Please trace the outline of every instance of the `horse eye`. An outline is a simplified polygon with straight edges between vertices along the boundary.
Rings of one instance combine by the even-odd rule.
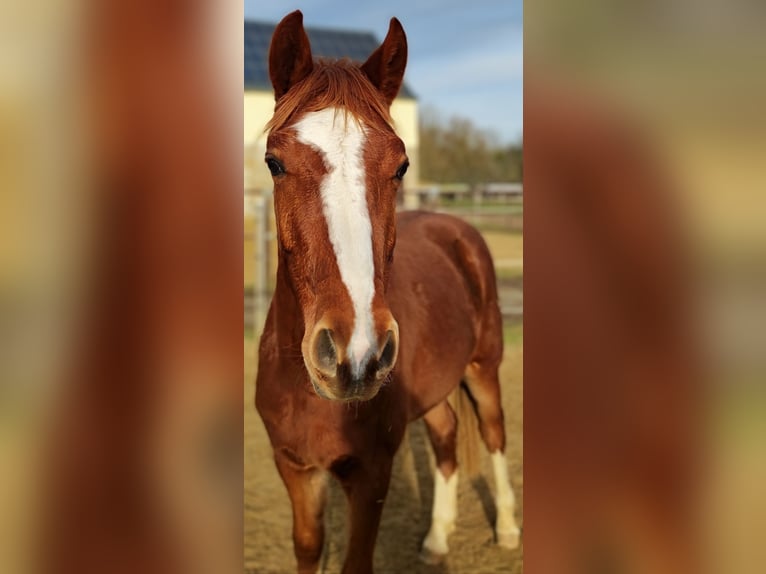
[[[395,179],[402,180],[407,171],[407,170],[409,166],[409,161],[405,161],[397,170],[395,175]]]
[[[265,160],[268,168],[270,171],[272,176],[277,176],[281,175],[285,173],[285,169],[280,161],[273,157],[267,157]]]

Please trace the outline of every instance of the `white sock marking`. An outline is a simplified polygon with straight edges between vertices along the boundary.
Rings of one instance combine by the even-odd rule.
[[[431,527],[423,543],[423,549],[431,554],[442,555],[447,554],[448,550],[447,538],[454,529],[457,513],[457,497],[458,471],[454,472],[449,479],[445,479],[441,472],[437,468],[434,479],[434,495]]]
[[[496,495],[495,499],[497,512],[496,531],[498,543],[504,546],[514,547],[518,544],[519,530],[514,518],[515,504],[515,497],[508,477],[507,462],[504,453],[499,450],[491,454],[491,458],[494,472]]]
[[[365,173],[362,154],[366,136],[363,127],[341,109],[329,108],[320,111],[308,113],[295,125],[299,141],[313,146],[322,152],[329,172],[321,183],[322,206],[341,276],[351,298],[355,315],[353,328],[347,351],[354,374],[360,375],[360,364],[367,352],[375,346],[373,331],[372,302],[374,291],[374,266],[372,250],[372,234],[366,195]]]

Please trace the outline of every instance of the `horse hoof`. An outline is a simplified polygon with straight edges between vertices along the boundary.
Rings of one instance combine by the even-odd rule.
[[[497,545],[503,548],[514,549],[518,547],[520,538],[520,533],[518,529],[514,530],[501,532],[496,532],[497,540]]]
[[[419,555],[420,560],[424,563],[428,565],[438,565],[444,562],[446,558],[447,554],[437,553],[432,551],[425,547],[423,547]]]

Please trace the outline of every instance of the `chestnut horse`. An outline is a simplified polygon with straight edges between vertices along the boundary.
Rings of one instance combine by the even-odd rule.
[[[448,216],[418,212],[395,214],[396,195],[408,165],[404,144],[393,130],[389,107],[401,87],[407,56],[406,36],[398,20],[392,19],[384,43],[360,66],[347,61],[314,61],[299,10],[286,16],[273,32],[268,65],[277,102],[270,124],[265,160],[273,177],[278,243],[278,263],[276,287],[260,343],[255,403],[272,442],[276,465],[292,500],[294,549],[300,572],[316,572],[323,547],[323,514],[328,476],[338,478],[348,498],[350,511],[349,542],[343,573],[361,574],[372,571],[374,546],[395,455],[409,422],[423,416],[437,461],[432,522],[420,556],[431,562],[447,554],[447,537],[454,528],[457,506],[456,415],[446,398],[462,383],[478,416],[480,433],[492,457],[495,476],[498,544],[513,548],[518,543],[519,531],[514,518],[514,496],[508,479],[498,371],[504,345],[491,255],[478,232],[463,221]]]

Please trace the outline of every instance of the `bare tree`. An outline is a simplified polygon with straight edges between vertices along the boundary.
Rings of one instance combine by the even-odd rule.
[[[433,108],[425,106],[420,115],[420,166],[422,180],[438,183],[466,183],[471,185],[493,181],[520,181],[522,176],[522,146],[515,144],[502,145],[494,132],[477,128],[468,118],[454,117],[446,120]]]

